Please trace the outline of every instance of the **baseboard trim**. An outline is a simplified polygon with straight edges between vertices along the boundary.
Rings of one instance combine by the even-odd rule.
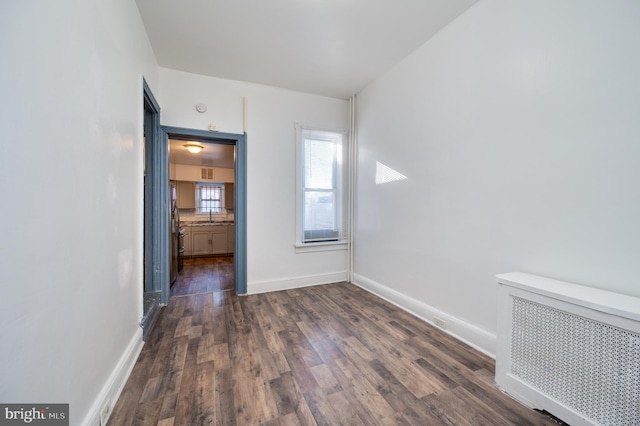
[[[359,274],[353,274],[352,283],[386,300],[422,320],[442,330],[448,334],[465,343],[477,350],[495,359],[496,335],[491,333],[465,321],[437,309],[431,306],[381,284]],[[433,320],[434,316],[440,318],[446,321],[447,325],[447,329],[443,329],[437,326]]]
[[[292,289],[339,282],[348,280],[348,276],[347,271],[340,271],[331,273],[305,276],[284,279],[249,282],[248,285],[248,294],[256,294],[277,291]]]
[[[94,402],[88,414],[82,424],[86,426],[100,426],[100,412],[108,402],[110,415],[131,373],[144,344],[142,337],[142,328],[137,329],[115,368],[112,372],[107,382],[103,387],[101,392]]]

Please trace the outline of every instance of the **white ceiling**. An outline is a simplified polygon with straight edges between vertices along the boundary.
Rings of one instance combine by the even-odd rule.
[[[139,9],[159,65],[165,67],[208,76],[252,82],[344,99],[359,92],[368,84],[398,62],[479,0],[198,0],[185,1],[167,0],[136,0]]]
[[[229,145],[211,143],[193,142],[203,146],[205,148],[199,153],[195,154],[188,151],[184,146],[188,141],[177,140],[169,139],[169,162],[179,164],[214,167],[231,168],[235,168],[235,146]]]

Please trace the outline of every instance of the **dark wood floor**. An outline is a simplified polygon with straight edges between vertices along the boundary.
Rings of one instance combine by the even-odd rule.
[[[342,283],[243,297],[228,291],[229,266],[217,258],[211,262],[186,266],[146,343],[110,419],[109,425],[463,425],[553,425],[553,421],[541,414],[527,409],[500,392],[493,382],[494,364],[492,360],[392,305],[348,283]]]
[[[234,290],[234,277],[233,256],[218,256],[216,257],[192,258],[184,260],[184,267],[180,272],[176,281],[171,288],[170,296],[179,296],[230,290]]]

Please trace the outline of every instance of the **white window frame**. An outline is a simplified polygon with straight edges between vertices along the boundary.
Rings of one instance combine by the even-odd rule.
[[[297,253],[340,250],[347,250],[347,200],[348,192],[347,188],[348,166],[348,131],[296,124],[296,189],[296,240],[294,245]],[[328,134],[341,135],[341,140],[339,144],[339,164],[335,174],[337,182],[336,193],[336,221],[339,233],[337,240],[304,242],[303,218],[304,212],[304,180],[305,160],[304,155],[305,131],[315,133],[320,136],[324,133]]]

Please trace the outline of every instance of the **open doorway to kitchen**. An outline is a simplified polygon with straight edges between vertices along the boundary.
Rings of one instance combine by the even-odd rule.
[[[230,290],[234,290],[238,294],[246,294],[246,134],[233,134],[163,126],[169,149],[169,187],[171,210],[171,223],[176,224],[175,231],[170,237],[173,244],[171,278],[172,285],[170,293],[173,296]]]

